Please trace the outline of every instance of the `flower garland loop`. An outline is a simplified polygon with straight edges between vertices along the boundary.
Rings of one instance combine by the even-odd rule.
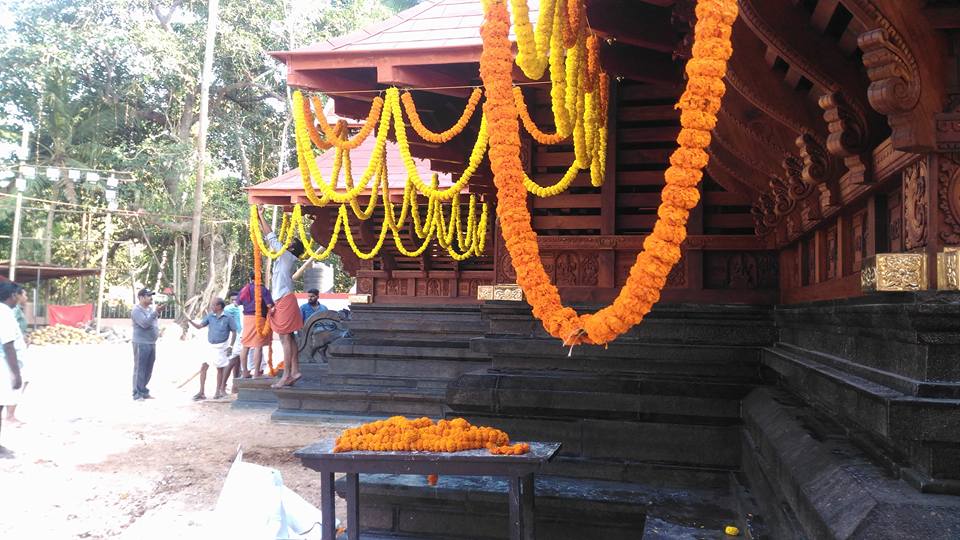
[[[418,113],[411,92],[404,92],[401,96],[401,100],[405,111],[410,121],[411,125],[420,137],[429,142],[439,144],[445,143],[461,133],[470,121],[482,96],[482,90],[479,88],[474,88],[469,98],[466,106],[461,116],[451,128],[439,133],[433,132],[424,126]]]
[[[671,156],[657,222],[652,233],[644,240],[644,249],[637,257],[624,287],[611,305],[593,314],[578,315],[573,309],[562,305],[558,291],[543,268],[527,204],[520,150],[518,113],[512,87],[513,56],[509,39],[510,19],[504,0],[485,0],[485,21],[481,29],[483,44],[479,70],[488,96],[483,109],[490,125],[490,160],[498,196],[497,213],[517,277],[535,316],[541,320],[549,333],[570,345],[585,343],[606,344],[641,321],[658,299],[668,274],[681,255],[680,245],[685,238],[689,211],[700,200],[696,186],[709,159],[704,149],[710,142],[710,129],[714,126],[725,88],[722,78],[732,51],[730,39],[732,25],[737,15],[737,0],[697,0],[693,57],[687,65],[688,84],[676,106],[681,112],[681,132],[678,138],[678,148]],[[567,132],[559,122],[571,105],[561,95],[567,90],[561,84],[577,84],[551,62],[555,114],[558,121],[558,132]],[[558,17],[554,21],[554,42],[558,38],[556,31]],[[581,0],[567,0],[581,6]]]

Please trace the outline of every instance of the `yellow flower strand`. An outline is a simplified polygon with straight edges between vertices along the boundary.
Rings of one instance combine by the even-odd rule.
[[[466,106],[461,116],[451,128],[439,133],[434,132],[425,127],[418,113],[411,92],[406,92],[401,96],[401,100],[408,118],[415,131],[420,137],[429,142],[440,144],[447,142],[459,134],[464,130],[474,113],[482,95],[482,90],[479,88],[474,88],[469,98]]]

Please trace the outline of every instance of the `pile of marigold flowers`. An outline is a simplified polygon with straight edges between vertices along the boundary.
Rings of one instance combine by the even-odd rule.
[[[461,417],[451,420],[441,420],[435,423],[430,418],[408,419],[399,415],[388,419],[369,423],[345,430],[336,440],[334,453],[365,450],[371,451],[448,452],[453,452],[487,448],[492,454],[503,455],[520,455],[529,452],[529,444],[525,443],[510,444],[509,436],[503,431],[488,427],[474,426]]]

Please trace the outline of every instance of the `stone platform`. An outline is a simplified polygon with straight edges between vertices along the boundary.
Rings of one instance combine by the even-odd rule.
[[[564,447],[537,484],[540,538],[721,538],[722,524],[737,524],[748,538],[957,538],[960,495],[960,295],[940,293],[875,294],[852,300],[772,307],[660,304],[641,325],[606,348],[577,347],[571,352],[545,335],[524,304],[489,302],[479,308],[360,306],[349,324],[354,336],[331,345],[328,364],[312,366],[313,373],[295,388],[275,393],[281,402],[274,418],[296,420],[333,414],[458,416],[507,430],[516,439],[562,441]],[[361,490],[365,530],[379,538],[505,538],[505,490],[498,479],[443,478],[437,487],[427,486],[424,478],[378,475],[364,478]]]

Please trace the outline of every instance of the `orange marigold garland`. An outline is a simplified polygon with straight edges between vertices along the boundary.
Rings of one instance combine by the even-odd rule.
[[[529,444],[523,443],[511,444],[508,435],[503,431],[488,427],[473,426],[463,418],[456,418],[452,420],[441,420],[435,423],[430,418],[409,419],[398,415],[388,419],[369,423],[345,430],[336,440],[333,452],[366,451],[392,451],[453,452],[486,448],[492,453],[502,455],[520,455],[529,451]]]
[[[644,240],[644,250],[638,255],[625,285],[613,304],[594,314],[579,315],[572,309],[562,305],[558,292],[543,268],[527,205],[520,154],[518,114],[512,88],[513,55],[509,38],[510,20],[504,0],[485,0],[486,18],[481,30],[483,42],[480,71],[487,97],[484,110],[490,127],[490,160],[498,196],[497,212],[517,276],[535,316],[540,319],[549,333],[571,345],[583,343],[602,344],[609,342],[642,320],[658,299],[668,273],[681,256],[680,245],[685,238],[689,211],[700,201],[696,186],[709,159],[704,149],[708,144],[725,89],[722,78],[732,51],[730,40],[732,25],[737,15],[737,0],[697,0],[693,57],[686,66],[688,81],[686,89],[676,106],[680,109],[682,130],[678,138],[679,147],[671,156],[657,222],[652,233]]]

